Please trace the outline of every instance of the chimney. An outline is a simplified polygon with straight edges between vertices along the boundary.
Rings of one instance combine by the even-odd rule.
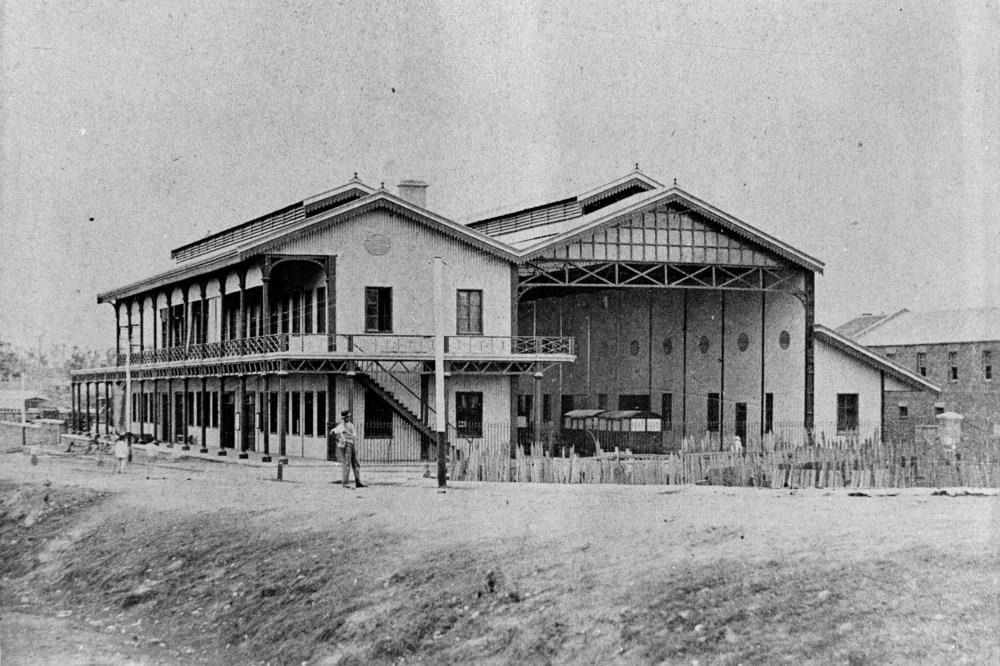
[[[426,182],[419,180],[411,180],[407,179],[400,182],[398,186],[398,193],[400,198],[412,204],[421,208],[426,208],[426,192],[428,185]]]

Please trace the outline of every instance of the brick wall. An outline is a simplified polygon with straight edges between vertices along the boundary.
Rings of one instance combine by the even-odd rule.
[[[907,368],[919,372],[918,354],[924,354],[926,378],[943,389],[938,397],[926,392],[900,392],[886,393],[886,425],[904,425],[908,422],[918,424],[933,424],[935,415],[938,411],[953,411],[965,416],[962,427],[984,432],[993,432],[995,426],[1000,427],[1000,341],[988,342],[870,347],[873,351],[892,359]],[[984,364],[984,351],[991,351],[992,379],[987,379]],[[950,353],[955,353],[954,359],[958,374],[957,379],[952,379]],[[909,418],[900,419],[900,403],[905,403]]]

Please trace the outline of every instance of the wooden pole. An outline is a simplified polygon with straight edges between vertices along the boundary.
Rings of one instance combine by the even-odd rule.
[[[446,461],[446,431],[444,357],[444,304],[443,259],[439,256],[435,256],[433,266],[434,290],[435,336],[434,340],[435,362],[435,403],[436,415],[435,428],[437,443],[437,477],[438,487],[443,489],[447,486]]]

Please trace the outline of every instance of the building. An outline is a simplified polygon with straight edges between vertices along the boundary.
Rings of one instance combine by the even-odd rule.
[[[123,428],[163,442],[195,442],[204,450],[329,457],[325,434],[341,409],[352,407],[363,435],[362,454],[372,460],[426,459],[434,434],[435,306],[441,302],[448,441],[459,448],[478,442],[504,448],[517,441],[559,441],[563,414],[578,409],[644,410],[660,416],[659,450],[672,450],[687,437],[722,447],[734,435],[752,443],[780,425],[812,434],[817,417],[814,280],[823,263],[674,186],[664,186],[637,170],[600,187],[458,224],[426,209],[426,184],[404,180],[397,195],[358,180],[174,249],[175,269],[99,294],[98,302],[113,305],[118,335],[118,366],[74,373],[74,407],[83,414],[93,392],[131,390],[131,406]],[[442,296],[435,297],[435,267],[441,268]]]
[[[921,400],[935,401],[942,391],[939,385],[930,381],[925,377],[865,347],[848,337],[821,325],[816,325],[816,428],[825,437],[839,437],[854,432],[867,439],[881,439],[887,436],[911,437],[912,433],[897,431],[894,421],[890,418],[892,407],[909,396],[919,396]]]
[[[937,414],[955,411],[964,417],[963,428],[973,433],[995,434],[1000,426],[1000,390],[994,377],[994,366],[1000,350],[1000,308],[978,308],[920,312],[912,312],[906,309],[890,314],[865,314],[842,325],[838,331],[877,353],[941,387],[940,395],[912,391],[896,393],[886,407],[885,419],[893,428],[901,431],[920,425],[933,424]]]
[[[0,394],[0,420],[15,421],[21,421],[23,417],[32,420],[45,415],[45,408],[50,404],[47,397],[34,391],[14,389],[1,389]]]

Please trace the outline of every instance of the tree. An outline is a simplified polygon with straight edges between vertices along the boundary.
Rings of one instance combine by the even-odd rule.
[[[21,374],[25,368],[25,364],[24,360],[11,344],[5,341],[0,341],[0,376],[5,380],[10,380],[11,377]]]

